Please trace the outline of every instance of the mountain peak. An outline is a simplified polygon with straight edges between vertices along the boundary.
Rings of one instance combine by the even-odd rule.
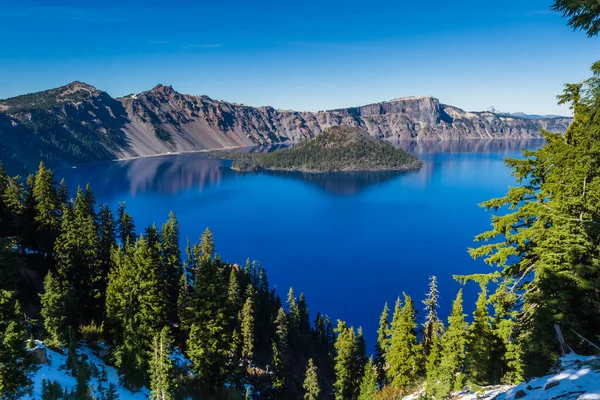
[[[171,85],[165,85],[158,83],[152,90],[151,88],[151,92],[156,92],[161,93],[165,95],[171,95],[176,92]]]

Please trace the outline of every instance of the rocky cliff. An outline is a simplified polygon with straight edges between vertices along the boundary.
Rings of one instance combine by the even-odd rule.
[[[117,99],[85,83],[75,82],[59,88],[0,101],[0,159],[13,173],[31,170],[42,159],[55,168],[87,162],[167,153],[300,141],[313,137],[328,127],[337,125],[358,127],[379,138],[425,140],[454,139],[522,139],[539,137],[540,128],[555,132],[564,132],[572,119],[566,118],[544,118],[535,120],[500,115],[489,112],[467,112],[455,107],[442,104],[434,97],[404,98],[358,107],[316,112],[301,112],[275,109],[271,107],[254,107],[214,100],[206,96],[182,95],[169,86],[158,85],[151,90]]]

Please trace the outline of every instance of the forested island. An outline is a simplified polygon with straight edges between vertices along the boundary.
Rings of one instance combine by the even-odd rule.
[[[218,152],[212,156],[235,160],[231,168],[240,171],[275,170],[284,171],[322,172],[343,171],[390,171],[419,169],[422,163],[419,159],[402,149],[397,148],[389,143],[371,136],[360,128],[339,126],[334,126],[327,129],[315,137],[292,148],[279,150],[269,153],[240,153]]]

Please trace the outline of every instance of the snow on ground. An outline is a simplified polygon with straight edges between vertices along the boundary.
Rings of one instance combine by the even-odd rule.
[[[600,357],[594,356],[585,357],[572,353],[561,358],[560,370],[540,378],[533,379],[515,386],[504,386],[484,387],[481,391],[454,393],[452,399],[457,400],[549,400],[554,399],[559,400],[600,400]],[[420,390],[404,398],[404,400],[418,400],[425,390],[421,388]]]
[[[76,386],[76,378],[70,375],[68,371],[64,368],[67,359],[67,355],[47,348],[41,341],[36,341],[36,349],[45,349],[48,363],[42,365],[33,378],[34,382],[33,396],[24,396],[20,400],[41,399],[42,385],[44,379],[53,381],[57,381],[64,387],[70,390]],[[95,364],[100,369],[105,366],[108,382],[103,386],[107,387],[109,383],[113,383],[116,387],[120,400],[135,399],[148,399],[150,393],[148,389],[143,388],[139,391],[134,393],[119,384],[118,374],[115,368],[106,365],[103,360],[99,357],[97,352],[84,345],[77,347],[77,354],[86,354],[89,362]],[[98,382],[97,378],[91,378],[89,385],[93,387],[94,393],[98,386]]]

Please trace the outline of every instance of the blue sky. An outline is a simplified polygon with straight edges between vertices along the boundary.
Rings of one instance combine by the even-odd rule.
[[[555,96],[561,92],[564,83],[579,81],[589,76],[589,66],[600,57],[600,38],[589,39],[582,32],[573,32],[559,15],[549,10],[552,0],[505,0],[498,2],[476,0],[432,1],[381,0],[377,1],[233,1],[229,0],[197,1],[164,0],[87,2],[83,1],[0,1],[0,98],[56,87],[74,80],[86,81],[116,97],[149,89],[158,83],[169,84],[182,93],[205,94],[215,98],[257,106],[268,105],[283,109],[318,110],[360,105],[412,95],[433,95],[443,102],[469,110],[481,110],[493,105],[500,111],[567,114],[568,110],[557,106]]]

